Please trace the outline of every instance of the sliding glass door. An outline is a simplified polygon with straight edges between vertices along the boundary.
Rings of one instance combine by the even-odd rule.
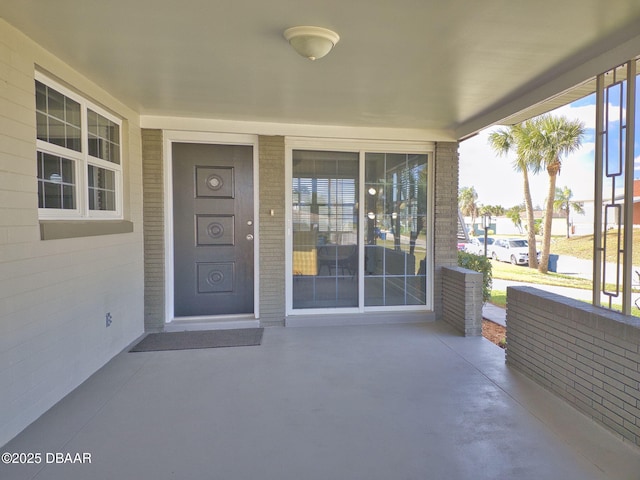
[[[428,176],[428,154],[412,154],[293,150],[291,174],[291,260],[292,269],[290,306],[293,310],[351,308],[361,311],[366,308],[427,306],[427,285],[430,260],[427,256],[428,234]]]
[[[425,155],[367,153],[365,159],[365,189],[366,221],[364,306],[424,305],[426,301],[426,278],[427,160]]]

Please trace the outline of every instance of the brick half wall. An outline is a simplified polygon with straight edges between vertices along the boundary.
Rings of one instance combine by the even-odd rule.
[[[443,320],[451,325],[466,336],[478,336],[482,334],[482,307],[483,303],[482,294],[483,278],[481,273],[458,267],[442,267],[443,285],[442,289],[443,309]]]
[[[507,287],[507,341],[506,360],[508,365],[517,369],[564,399],[576,408],[626,440],[640,447],[640,319],[593,306],[585,303],[529,287]]]

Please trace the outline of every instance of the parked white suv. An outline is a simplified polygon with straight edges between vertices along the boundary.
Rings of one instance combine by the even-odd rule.
[[[473,237],[469,243],[465,244],[465,251],[477,255],[483,256],[485,252],[484,247],[484,237]],[[492,250],[492,246],[494,242],[494,238],[488,236],[487,241],[487,257],[491,256]]]
[[[528,241],[525,239],[512,238],[510,239],[496,239],[491,247],[491,257],[495,260],[509,262],[515,265],[521,265],[528,264]]]

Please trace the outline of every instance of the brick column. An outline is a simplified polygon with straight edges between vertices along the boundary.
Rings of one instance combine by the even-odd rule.
[[[435,179],[434,184],[435,192],[434,233],[434,309],[437,319],[441,319],[443,314],[443,307],[442,294],[443,290],[442,267],[457,267],[457,236],[458,204],[457,200],[458,190],[458,143],[454,142],[436,143],[435,160]]]
[[[284,326],[285,310],[285,156],[284,136],[259,136],[259,161],[260,183],[259,200],[260,280],[260,321],[263,326],[275,325]],[[270,215],[273,209],[274,216]]]
[[[164,256],[165,252],[164,237],[164,188],[163,165],[163,135],[161,130],[142,129],[143,193],[144,276],[144,323],[145,331],[160,331],[164,328],[165,322],[164,308],[165,304],[165,287]]]

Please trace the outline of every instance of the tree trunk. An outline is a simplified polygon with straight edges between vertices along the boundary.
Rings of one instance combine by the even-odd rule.
[[[528,240],[529,258],[529,268],[538,268],[536,245],[535,228],[535,221],[533,212],[533,208],[527,170],[523,168],[523,186],[525,201],[525,207],[527,219]]]
[[[552,228],[553,206],[555,199],[557,173],[557,169],[552,166],[548,168],[549,180],[548,195],[547,195],[545,212],[543,238],[541,258],[538,268],[539,272],[544,273],[548,273],[548,264],[550,252],[551,232]]]
[[[569,202],[567,202],[566,209],[566,229],[567,235],[566,233],[566,238],[570,238],[570,206]]]

